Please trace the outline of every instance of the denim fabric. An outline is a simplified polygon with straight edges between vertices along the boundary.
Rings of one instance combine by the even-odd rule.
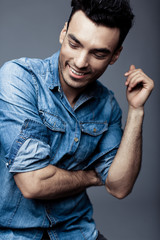
[[[51,239],[72,239],[81,240],[83,239],[92,240],[96,239],[98,234],[92,216],[92,206],[88,197],[85,191],[74,196],[63,199],[49,201],[45,200],[25,199],[15,184],[13,176],[15,173],[31,171],[43,168],[51,164],[67,170],[96,169],[104,184],[108,173],[108,170],[112,162],[117,150],[122,136],[121,123],[121,111],[114,97],[113,93],[103,86],[98,80],[83,93],[78,100],[74,108],[71,107],[64,94],[61,88],[58,71],[58,67],[59,51],[51,57],[44,60],[23,58],[7,62],[0,70],[0,182],[1,186],[0,191],[0,239],[15,239],[22,240],[33,239],[38,240],[42,238],[43,230],[47,228]]]

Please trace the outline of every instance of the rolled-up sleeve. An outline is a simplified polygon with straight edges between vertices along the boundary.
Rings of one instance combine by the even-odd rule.
[[[7,161],[7,166],[9,167],[9,171],[14,173],[19,172],[23,172],[36,170],[45,167],[49,164],[50,156],[50,146],[48,145],[47,130],[45,126],[40,124],[40,123],[30,120],[26,119],[24,123],[20,132],[20,133],[14,141],[12,145],[11,149],[9,153],[6,157]]]
[[[108,129],[103,136],[98,146],[96,156],[97,154],[97,161],[96,159],[95,169],[99,176],[100,176],[103,183],[104,185],[108,174],[109,169],[113,161],[119,147],[121,140],[123,132],[121,125],[122,112],[117,102],[113,96],[111,101],[112,107],[112,111],[109,124],[108,125]]]
[[[99,156],[98,160],[95,162],[97,162],[95,166],[96,171],[101,178],[104,185],[108,174],[108,172],[110,167],[118,150],[122,135],[122,130],[118,128],[113,128],[115,129],[109,129],[104,138],[103,141],[102,145],[107,145],[107,143],[112,141],[112,146],[110,145],[107,150],[105,146],[101,146],[101,147],[105,147]]]
[[[50,147],[48,143],[47,132],[47,128],[43,124],[38,112],[37,101],[37,96],[35,84],[32,74],[29,70],[24,60],[22,65],[20,62],[11,62],[7,63],[1,68],[0,73],[0,126],[1,124],[0,132],[0,143],[4,153],[6,154],[3,160],[6,164],[10,172],[14,173],[19,172],[31,171],[45,167],[49,164],[50,152]]]

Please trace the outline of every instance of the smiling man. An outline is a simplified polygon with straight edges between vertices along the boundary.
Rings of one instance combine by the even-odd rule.
[[[60,38],[60,42],[62,45],[60,53],[59,64],[59,69],[61,85],[65,94],[73,107],[76,101],[79,96],[89,84],[96,81],[103,73],[106,69],[109,64],[113,64],[118,58],[122,47],[116,49],[119,41],[120,31],[118,28],[111,28],[100,25],[97,26],[94,22],[89,19],[81,9],[74,14],[68,28],[67,22],[65,25],[61,33]]]
[[[8,62],[0,69],[0,121],[1,125],[0,132],[1,151],[0,170],[1,185],[0,202],[0,239],[19,239],[23,240],[32,239],[59,239],[65,240],[76,239],[99,240],[106,239],[97,231],[92,215],[92,207],[85,189],[92,186],[105,186],[109,193],[121,200],[131,192],[139,172],[141,164],[142,126],[144,115],[144,105],[154,86],[153,81],[140,69],[136,69],[133,64],[125,74],[126,78],[126,92],[129,107],[125,130],[122,137],[121,120],[121,111],[113,93],[101,84],[98,79],[102,75],[109,65],[114,64],[122,50],[122,44],[132,24],[133,14],[127,0],[72,0],[72,11],[68,22],[64,26],[60,34],[61,49],[51,57],[44,60],[24,58]]]

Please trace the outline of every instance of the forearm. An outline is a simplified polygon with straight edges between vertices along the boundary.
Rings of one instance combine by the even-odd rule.
[[[125,73],[125,77],[127,77],[125,84],[127,88],[126,91],[127,98],[129,105],[129,109],[127,121],[124,133],[119,149],[111,166],[109,170],[108,176],[106,182],[106,187],[109,192],[118,198],[122,198],[129,194],[132,189],[137,177],[140,170],[141,163],[142,147],[142,128],[144,113],[144,105],[153,90],[154,84],[153,80],[146,75],[141,69],[136,69],[134,65],[131,65],[129,71]]]
[[[119,198],[122,198],[129,194],[132,189],[137,177],[140,170],[141,165],[142,151],[142,127],[144,112],[143,108],[135,109],[131,107],[129,109],[127,121],[126,125],[120,146],[113,162],[109,170],[108,176],[106,182],[106,187],[109,192],[113,195]]]
[[[73,195],[84,190],[88,187],[101,184],[100,179],[99,179],[94,171],[67,171],[56,167],[52,165],[50,165],[45,168],[35,171],[26,173],[22,173],[16,174],[14,178],[18,186],[22,193],[26,198],[45,199],[56,199],[65,197]]]

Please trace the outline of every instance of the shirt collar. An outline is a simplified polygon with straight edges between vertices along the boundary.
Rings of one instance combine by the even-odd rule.
[[[59,57],[60,51],[56,52],[52,57],[51,55],[50,62],[50,69],[52,76],[52,77],[47,79],[47,83],[49,88],[50,89],[52,90],[56,88],[60,88],[61,86],[59,78],[58,63],[59,65]]]

